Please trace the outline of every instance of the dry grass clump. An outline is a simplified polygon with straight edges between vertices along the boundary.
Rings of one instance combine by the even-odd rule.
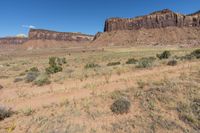
[[[46,85],[51,83],[51,81],[49,79],[49,75],[45,74],[47,73],[43,73],[41,74],[35,79],[34,84],[40,86]]]
[[[168,61],[167,65],[172,66],[176,66],[178,62],[176,61],[178,60],[172,60]]]
[[[93,63],[90,63],[86,64],[84,68],[87,69],[99,67],[101,67],[97,64]]]
[[[131,104],[130,101],[124,98],[121,98],[115,101],[114,102],[111,106],[110,108],[113,113],[117,114],[121,114],[128,113],[130,109]]]
[[[120,65],[122,63],[118,62],[111,62],[106,65],[108,66],[113,66]]]

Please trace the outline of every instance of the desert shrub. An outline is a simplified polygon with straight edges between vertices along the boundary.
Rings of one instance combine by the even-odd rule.
[[[49,60],[49,65],[51,65],[47,68],[46,69],[46,73],[48,74],[52,74],[60,72],[63,70],[62,67],[63,62],[62,59],[61,59],[57,57],[50,57]]]
[[[157,57],[162,60],[163,59],[168,59],[171,55],[170,51],[164,51],[163,53],[159,54],[157,54]]]
[[[135,64],[139,61],[133,58],[131,58],[127,60],[126,63],[127,64]]]
[[[62,71],[62,67],[60,66],[54,65],[56,66],[51,66],[47,68],[46,69],[46,73],[48,74],[52,74],[57,73]]]
[[[199,121],[200,123],[200,99],[194,99],[192,102],[191,106],[192,110],[192,111],[194,115]],[[200,126],[200,125],[199,124],[199,126]]]
[[[85,65],[85,69],[93,68],[98,67],[100,66],[98,64],[90,63],[89,63]]]
[[[39,69],[37,67],[34,67],[30,68],[29,72],[39,72]]]
[[[194,50],[191,54],[192,55],[198,59],[200,58],[200,49],[196,49],[198,50]]]
[[[111,62],[106,65],[108,66],[113,66],[120,65],[122,63],[118,62]]]
[[[195,50],[189,54],[188,54],[179,58],[182,60],[191,60],[196,58],[199,59],[200,57],[200,49],[196,49],[198,50]]]
[[[37,71],[33,72],[35,71],[29,71],[26,75],[25,80],[27,83],[32,82],[39,76],[39,72],[35,72]]]
[[[172,66],[178,65],[176,64],[178,63],[177,60],[170,60],[167,64],[167,65]]]
[[[121,98],[115,101],[114,102],[111,106],[110,108],[113,113],[117,114],[121,114],[128,113],[130,109],[131,103],[127,100],[125,98]]]
[[[5,118],[9,117],[14,113],[10,110],[12,109],[5,108],[7,107],[0,106],[0,120],[4,120]]]
[[[4,86],[0,85],[0,90],[4,88],[2,87]]]
[[[45,84],[50,84],[49,76],[47,74],[43,73],[41,74],[35,79],[34,84],[40,86],[47,85]]]
[[[65,57],[64,56],[61,60],[63,64],[66,64],[67,62]]]
[[[154,59],[150,58],[143,58],[139,60],[137,66],[135,67],[140,68],[147,68],[152,66],[153,64]]]
[[[197,58],[195,56],[191,54],[188,54],[179,58],[182,60],[191,60]]]
[[[15,78],[14,82],[17,83],[15,82],[19,82],[23,81],[23,78]]]

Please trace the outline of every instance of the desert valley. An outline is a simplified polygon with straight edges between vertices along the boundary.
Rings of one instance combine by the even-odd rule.
[[[99,32],[95,35],[90,35],[77,32],[62,32],[40,29],[30,29],[28,36],[12,37],[8,37],[0,38],[0,133],[172,133],[199,133],[200,129],[200,18],[200,12],[186,15],[180,13],[176,13],[168,9],[154,12],[147,15],[133,18],[110,18],[105,21],[104,32]]]

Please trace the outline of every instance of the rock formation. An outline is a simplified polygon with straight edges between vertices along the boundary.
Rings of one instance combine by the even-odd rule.
[[[10,37],[0,38],[0,45],[9,44],[14,44],[12,45],[18,44],[22,44],[28,41],[33,40],[45,40],[62,41],[66,41],[83,42],[88,42],[93,40],[94,36],[90,35],[83,34],[79,33],[65,32],[59,32],[47,30],[37,29],[30,29],[29,34],[30,35],[26,38],[27,37]]]
[[[91,41],[93,40],[93,36],[92,35],[88,35],[79,33],[63,32],[57,32],[48,30],[36,29],[31,29],[29,33],[29,40],[48,40],[65,41],[75,41],[80,42]]]
[[[24,37],[7,37],[3,38],[0,38],[0,45],[4,45],[5,43],[5,45],[9,44],[14,45],[22,44],[28,41],[28,38]]]
[[[107,32],[122,30],[137,30],[142,28],[149,29],[162,28],[174,26],[177,27],[200,27],[200,12],[197,12],[193,14],[187,15],[179,14],[167,9],[164,9],[164,10],[151,13],[151,14],[144,16],[133,18],[127,19],[129,18],[111,18],[106,20],[105,25],[104,31]]]

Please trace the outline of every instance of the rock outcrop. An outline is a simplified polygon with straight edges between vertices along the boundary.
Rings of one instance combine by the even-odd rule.
[[[90,35],[83,34],[79,33],[65,32],[59,32],[47,30],[37,29],[31,29],[29,32],[29,40],[48,40],[65,41],[74,41],[79,42],[92,41],[94,36]]]
[[[151,13],[151,14],[144,16],[133,18],[127,19],[129,18],[111,18],[106,20],[105,25],[104,31],[107,32],[122,30],[137,30],[142,28],[149,29],[162,28],[174,26],[177,27],[200,27],[200,12],[197,12],[193,14],[187,15],[179,14],[167,9],[164,9],[164,10]]]
[[[5,43],[5,45],[9,44],[14,45],[22,44],[28,41],[28,38],[24,37],[7,37],[3,38],[0,38],[0,45],[4,45]]]
[[[28,41],[35,40],[43,40],[54,41],[71,42],[69,41],[78,42],[88,42],[93,40],[94,36],[90,35],[83,34],[79,33],[65,32],[59,32],[47,30],[37,29],[30,29],[28,37],[10,37],[0,38],[0,45],[8,44],[12,44],[14,45],[18,44],[22,44]]]

